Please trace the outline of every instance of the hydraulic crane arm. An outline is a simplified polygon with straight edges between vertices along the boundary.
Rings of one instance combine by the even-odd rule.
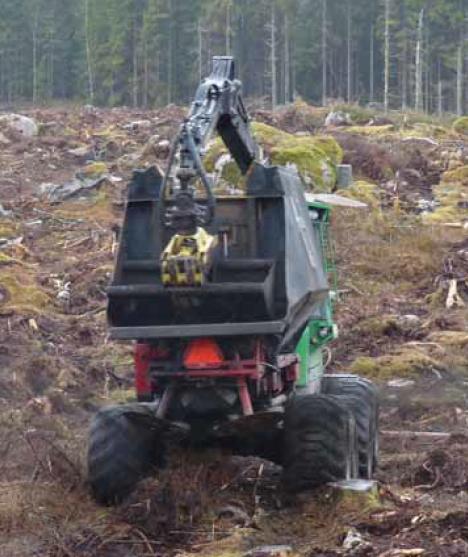
[[[218,132],[240,169],[242,173],[246,173],[257,155],[258,147],[250,132],[249,119],[241,97],[241,82],[235,79],[235,64],[232,57],[215,57],[213,61],[213,70],[211,76],[199,86],[188,120],[188,124],[199,148],[203,148],[209,140],[214,130]]]
[[[173,203],[171,208],[166,211],[166,220],[169,226],[182,233],[193,232],[197,227],[209,224],[214,217],[215,202],[210,183],[202,162],[205,147],[216,130],[244,175],[257,157],[258,147],[250,131],[249,119],[241,97],[241,82],[235,78],[235,65],[233,57],[214,57],[212,74],[200,84],[189,114],[181,127],[180,133],[174,143],[166,176],[161,193],[161,206],[165,208],[168,181],[171,176],[175,176],[177,185],[173,189]],[[194,185],[200,179],[207,196],[207,205],[196,204]],[[178,167],[174,170],[174,165],[178,154]]]

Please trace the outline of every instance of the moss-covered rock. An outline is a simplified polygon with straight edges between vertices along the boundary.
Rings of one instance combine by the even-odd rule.
[[[468,186],[468,166],[460,166],[444,173],[442,177],[442,182],[447,183],[461,183]]]
[[[343,152],[340,146],[333,138],[324,136],[307,136],[290,134],[263,123],[254,123],[252,127],[256,139],[269,156],[272,164],[283,166],[290,164],[295,165],[311,189],[322,191],[331,191],[336,183],[336,165],[341,163],[343,159]],[[208,172],[214,172],[219,160],[226,155],[227,151],[219,137],[211,144],[206,153],[204,163]],[[234,186],[242,186],[242,177],[234,162],[228,162],[222,165],[221,178]]]
[[[344,128],[343,129],[344,132],[349,133],[367,136],[385,136],[395,131],[394,124],[386,124],[388,125],[376,126],[352,126]]]
[[[384,315],[371,317],[359,323],[358,328],[361,333],[371,336],[390,336],[395,333],[399,333],[401,330],[400,324],[398,322],[397,316],[393,315]]]
[[[272,150],[271,155],[271,161],[274,165],[283,166],[290,164],[295,165],[300,173],[304,176],[306,182],[312,190],[325,191],[331,191],[336,183],[336,168],[320,149],[313,148],[306,145],[297,145],[293,147],[279,147]]]
[[[47,293],[38,285],[33,274],[30,270],[19,265],[9,265],[5,267],[0,266],[0,314],[12,313],[39,313],[45,309],[50,303],[50,299]]]
[[[468,331],[439,331],[437,332],[433,332],[429,337],[429,342],[434,342],[443,346],[449,346],[468,347]]]
[[[457,222],[466,218],[466,204],[468,201],[468,166],[464,165],[447,171],[442,175],[441,183],[437,185],[433,188],[434,196],[439,205],[435,211],[424,215],[424,222],[429,223]]]
[[[377,185],[364,181],[356,181],[348,188],[343,190],[339,190],[339,194],[345,197],[366,203],[372,210],[379,210],[381,206],[381,202],[380,198],[379,189]]]
[[[408,137],[430,138],[435,139],[444,139],[449,137],[454,134],[448,128],[441,126],[429,123],[422,122],[418,122],[413,125],[412,129],[406,130],[404,135]]]
[[[298,98],[292,103],[276,111],[275,115],[282,129],[293,130],[314,130],[324,126],[327,115],[329,111],[327,107],[322,107],[312,106],[300,98]]]
[[[370,108],[364,107],[356,103],[351,104],[339,104],[334,106],[332,110],[344,112],[349,115],[352,122],[357,125],[363,125],[367,123],[378,116],[378,113],[374,110]]]
[[[285,141],[285,137],[295,137],[294,135],[290,134],[272,126],[263,123],[257,122],[252,123],[252,130],[255,136],[256,140],[266,148],[271,148],[281,142],[281,143]]]
[[[439,362],[423,352],[413,348],[407,347],[403,347],[397,352],[374,358],[372,357],[360,357],[355,360],[351,367],[352,372],[366,377],[385,380],[396,377],[417,377],[430,369],[443,367]]]
[[[329,136],[313,135],[297,135],[284,132],[274,127],[261,123],[255,122],[252,126],[253,132],[258,142],[268,151],[272,149],[302,147],[308,147],[311,149],[317,149],[320,151],[336,165],[341,163],[343,159],[343,150],[334,138]]]
[[[121,209],[116,202],[117,193],[112,183],[107,182],[91,197],[87,199],[72,201],[66,203],[56,209],[55,213],[58,217],[66,219],[85,219],[91,222],[96,222],[103,226],[111,226],[118,223],[121,218]]]
[[[468,182],[447,182],[444,181],[433,188],[434,194],[439,206],[434,212],[424,214],[423,221],[430,224],[431,223],[457,222],[466,218],[466,209],[465,205],[468,201]],[[456,170],[445,174],[449,174],[458,173]]]
[[[18,227],[17,223],[9,219],[5,218],[0,218],[0,238],[8,238],[13,236],[17,233]]]
[[[107,165],[103,162],[93,162],[84,167],[82,171],[83,176],[90,179],[94,178],[98,178],[107,173],[108,169]]]
[[[467,135],[468,135],[468,116],[465,116],[458,118],[454,121],[452,126],[454,131],[455,131],[460,134]]]

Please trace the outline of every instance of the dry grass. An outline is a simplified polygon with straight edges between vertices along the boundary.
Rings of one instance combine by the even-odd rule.
[[[436,274],[441,270],[448,247],[459,233],[437,227],[424,226],[415,218],[397,214],[383,215],[379,212],[371,213],[367,215],[343,212],[335,218],[334,241],[338,251],[338,265],[344,278],[352,275],[353,281],[360,285],[360,290],[365,290],[365,283],[377,281],[384,289],[391,283],[399,289],[427,283],[434,279]]]
[[[336,363],[342,365],[349,365],[357,357],[362,358],[356,363],[360,371],[374,376],[378,375],[377,368],[382,362],[372,359],[389,355],[383,366],[388,372],[385,377],[394,373],[393,364],[397,365],[399,372],[402,364],[409,374],[419,372],[422,367],[430,365],[432,354],[409,354],[405,350],[401,358],[400,345],[410,340],[420,340],[433,330],[444,329],[444,324],[430,321],[435,310],[430,303],[431,297],[439,288],[440,278],[444,272],[444,263],[452,247],[459,238],[459,231],[437,227],[422,226],[418,219],[394,212],[383,214],[379,212],[361,213],[344,211],[335,216],[334,226],[335,244],[338,252],[339,284],[345,293],[338,305],[338,318],[342,335],[336,349]],[[427,327],[417,327],[413,330],[402,330],[395,323],[395,315],[414,314],[421,317],[421,325],[427,321]],[[396,351],[396,363],[390,355]],[[446,297],[445,289],[440,295]]]

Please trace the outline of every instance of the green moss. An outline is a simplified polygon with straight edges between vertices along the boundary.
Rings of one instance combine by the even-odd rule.
[[[107,399],[108,403],[119,404],[123,404],[131,402],[135,402],[135,393],[134,389],[117,389],[109,392]]]
[[[324,191],[331,191],[336,183],[336,169],[324,152],[319,149],[304,145],[298,145],[291,148],[279,147],[272,150],[271,155],[271,160],[274,165],[283,166],[290,164],[296,165],[297,169],[304,177],[313,190]]]
[[[17,224],[10,220],[6,219],[0,219],[0,238],[4,238],[14,236],[17,232],[18,228]]]
[[[292,134],[289,134],[279,129],[260,122],[254,122],[252,125],[252,130],[255,137],[258,142],[263,145],[267,147],[272,147],[284,141],[285,136],[294,137]]]
[[[84,167],[82,171],[83,176],[87,178],[98,178],[104,174],[108,173],[108,166],[103,162],[94,162]]]
[[[366,203],[370,208],[376,210],[380,209],[381,205],[378,186],[374,184],[363,181],[357,181],[352,184],[352,186],[344,190],[340,190],[339,193],[345,197]]]
[[[306,182],[319,191],[331,191],[336,183],[336,165],[341,163],[343,159],[343,151],[334,138],[323,136],[299,136],[287,133],[263,123],[254,123],[252,127],[254,135],[259,143],[270,156],[272,164],[283,166],[293,163],[304,177]],[[205,156],[204,163],[208,172],[213,172],[220,157],[228,152],[219,137],[210,146]],[[223,167],[222,178],[226,181],[238,187],[242,182],[242,177],[235,164],[228,163]]]
[[[459,118],[458,118],[454,121],[452,126],[453,130],[460,134],[464,135],[468,135],[468,116],[464,116]]]
[[[440,331],[431,333],[428,340],[444,346],[449,346],[468,347],[468,332],[464,331]]]
[[[375,126],[356,126],[344,127],[343,130],[344,132],[357,134],[367,136],[385,136],[395,131],[394,124],[387,124],[389,125]]]
[[[300,98],[297,98],[293,104],[287,106],[283,109],[279,111],[281,120],[289,123],[290,122],[298,129],[317,129],[323,127],[328,113],[329,112],[327,107],[318,107],[310,105]]]
[[[38,313],[46,308],[50,301],[48,295],[39,287],[31,274],[25,269],[20,269],[16,266],[12,266],[0,272],[0,293],[2,294],[0,298],[0,313],[8,312],[29,313]]]
[[[222,179],[231,184],[235,186],[240,186],[243,180],[243,176],[240,170],[235,161],[230,161],[224,165],[222,171],[221,175]]]
[[[335,165],[340,165],[343,161],[344,154],[341,147],[334,139],[330,137],[320,136],[311,136],[313,137],[301,138],[299,139],[306,140],[305,144],[309,143],[319,149],[327,155]]]
[[[334,138],[328,136],[310,135],[294,135],[280,130],[266,124],[255,122],[252,126],[253,132],[258,142],[266,148],[291,148],[301,146],[301,147],[318,148],[335,164],[341,164],[343,157],[343,150]]]
[[[351,367],[352,372],[366,377],[385,380],[396,377],[417,377],[428,369],[444,367],[438,361],[415,349],[403,348],[398,352],[374,358],[370,357],[360,357],[355,360]]]
[[[445,172],[442,177],[442,182],[447,183],[459,183],[468,184],[468,166],[461,166],[461,167]]]
[[[360,106],[359,104],[340,104],[333,107],[333,111],[340,111],[349,114],[351,121],[357,125],[364,124],[368,122],[372,119],[376,117],[376,113],[374,110]]]
[[[219,136],[213,141],[209,144],[203,161],[206,171],[210,173],[214,173],[216,163],[222,155],[227,154],[227,150],[223,142]]]
[[[358,324],[359,331],[366,335],[371,335],[380,337],[386,335],[390,335],[393,333],[397,333],[400,331],[400,327],[395,316],[391,315],[383,315],[381,316],[368,318]]]
[[[334,503],[334,512],[344,516],[355,515],[356,513],[361,514],[366,514],[374,510],[382,508],[382,501],[380,497],[378,486],[374,486],[370,491],[365,492],[355,491],[351,489],[342,488],[334,489],[332,487],[331,499]]]
[[[100,223],[100,225],[110,226],[117,222],[120,217],[119,209],[114,203],[115,192],[113,191],[114,186],[109,182],[102,186],[96,194],[88,199],[69,202],[58,208],[54,213],[60,217],[67,219],[84,218],[90,221]]]
[[[466,217],[466,209],[462,208],[462,204],[468,200],[468,177],[466,182],[445,182],[445,180],[450,178],[445,175],[449,175],[461,177],[468,167],[463,167],[453,171],[447,172],[444,176],[444,181],[440,184],[434,187],[434,194],[436,199],[441,206],[433,212],[425,214],[422,219],[426,223],[431,223],[452,222],[459,221]],[[456,173],[461,170],[460,174]]]
[[[451,135],[450,130],[441,126],[436,125],[429,123],[418,122],[414,124],[413,130],[409,132],[410,135],[412,131],[412,137],[426,137],[438,139],[442,139],[446,138]]]

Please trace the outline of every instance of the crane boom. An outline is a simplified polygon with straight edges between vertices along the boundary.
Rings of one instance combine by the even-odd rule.
[[[251,133],[250,120],[244,105],[241,93],[242,85],[235,75],[235,63],[233,57],[214,57],[212,72],[199,86],[188,116],[181,126],[180,132],[174,143],[166,175],[160,197],[162,206],[166,212],[166,220],[170,227],[183,234],[194,233],[197,227],[209,224],[213,220],[215,209],[215,202],[210,181],[202,162],[205,149],[214,132],[218,132],[227,148],[243,174],[247,173],[253,162],[257,159],[258,147]],[[201,204],[196,202],[194,185],[200,180],[207,197],[207,203]],[[172,206],[165,210],[169,178],[175,176],[176,184],[172,189]],[[173,169],[177,159],[178,167]]]

